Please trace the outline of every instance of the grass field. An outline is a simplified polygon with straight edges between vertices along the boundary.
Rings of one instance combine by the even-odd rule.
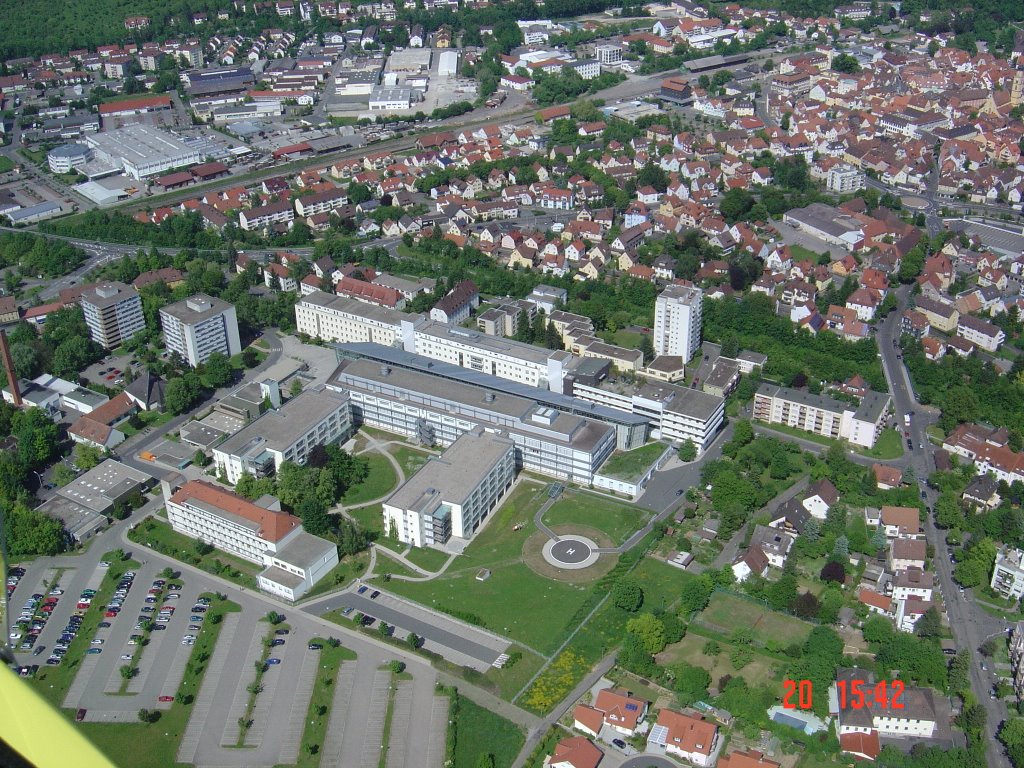
[[[749,628],[754,632],[755,641],[770,638],[783,645],[804,642],[812,629],[811,625],[798,619],[775,612],[752,601],[724,593],[719,592],[714,594],[708,606],[699,616],[702,621],[729,634],[733,630]]]
[[[801,245],[794,244],[789,246],[792,255],[794,259],[799,261],[806,260],[810,260],[816,262],[819,254]]]
[[[164,768],[175,765],[178,747],[192,710],[193,703],[185,704],[176,701],[169,710],[163,711],[160,719],[156,724],[126,723],[113,724],[93,722],[75,723],[89,739],[121,768]],[[214,613],[239,612],[241,607],[229,601],[217,601],[213,595],[207,595],[213,598],[213,604],[193,649],[179,693],[195,698],[198,694],[207,663],[216,643],[222,624],[211,620]],[[71,718],[74,714],[67,710],[66,715]]]
[[[457,712],[455,720],[455,731],[454,766],[470,768],[480,765],[480,755],[490,754],[494,756],[494,764],[496,768],[510,768],[525,740],[522,731],[511,722],[463,697],[457,695]]]
[[[599,529],[605,533],[617,544],[621,544],[634,532],[642,527],[650,517],[649,511],[629,504],[586,492],[573,490],[564,492],[562,496],[544,515],[544,522],[548,525],[584,525]]]
[[[390,445],[387,450],[395,456],[405,473],[407,479],[417,472],[428,460],[431,454],[414,448],[400,445]]]
[[[544,661],[542,657],[519,646],[513,645],[505,652],[511,654],[518,651],[523,657],[510,667],[498,669],[490,667],[485,675],[485,680],[495,685],[497,695],[506,700],[511,701],[515,696],[529,681],[536,672],[541,669]]]
[[[362,552],[356,555],[344,557],[335,567],[322,578],[301,598],[305,600],[333,591],[342,589],[353,579],[365,572],[369,558],[368,552]]]
[[[449,555],[442,551],[427,547],[412,547],[406,556],[411,562],[428,571],[435,572],[441,568],[447,560]]]
[[[631,349],[639,348],[643,337],[640,333],[623,330],[617,330],[613,337],[613,343],[619,346]]]
[[[903,439],[899,431],[894,429],[885,429],[880,435],[874,447],[871,449],[862,450],[863,455],[873,458],[888,460],[901,458],[904,452],[904,446]]]
[[[225,552],[217,550],[201,556],[196,549],[196,541],[172,530],[170,524],[153,518],[148,518],[137,527],[129,532],[129,538],[133,541],[150,547],[164,554],[191,564],[203,570],[230,580],[244,587],[257,588],[256,576],[262,568],[252,563]]]
[[[505,635],[543,653],[555,650],[564,634],[565,624],[584,600],[589,589],[588,585],[570,585],[539,576],[521,561],[523,545],[534,529],[530,522],[534,512],[545,497],[543,488],[531,483],[520,483],[478,536],[444,574],[429,582],[413,583],[392,581],[389,588],[401,595],[431,607],[454,609],[476,615],[487,628]],[[476,575],[481,568],[490,568],[492,576],[484,582],[476,581]],[[519,530],[513,530],[517,524],[523,524]]]
[[[146,427],[157,427],[166,423],[172,419],[174,415],[169,412],[161,412],[154,410],[148,411],[141,411],[132,419],[119,425],[117,428],[127,436],[133,436]],[[137,420],[141,426],[137,427],[129,422]]]
[[[707,639],[695,633],[691,633],[679,642],[668,647],[656,657],[658,664],[664,666],[683,662],[705,669],[711,677],[713,686],[724,675],[741,676],[751,685],[768,683],[776,678],[781,672],[781,663],[765,655],[755,654],[753,660],[740,670],[736,669],[728,659],[732,646],[727,643],[717,641],[721,651],[717,656],[707,656],[702,651]]]
[[[355,660],[357,654],[342,646],[332,647],[322,638],[316,638],[311,642],[317,642],[324,646],[320,657],[320,664],[310,701],[298,760],[296,764],[298,768],[318,768],[321,758],[319,751],[323,746],[330,717],[334,692],[333,684],[341,662]],[[317,745],[317,755],[311,755],[309,751],[310,745]],[[325,707],[324,714],[319,714],[321,707]]]
[[[600,469],[600,474],[617,479],[627,481],[641,477],[664,452],[666,447],[663,443],[654,442],[631,451],[614,453]]]
[[[376,452],[370,452],[359,457],[368,461],[369,469],[366,479],[361,483],[348,489],[343,498],[342,503],[346,506],[364,505],[368,502],[385,496],[398,485],[398,477],[389,460],[384,456]]]
[[[6,173],[10,171],[14,168],[14,163],[8,157],[4,156],[0,156],[0,173]]]

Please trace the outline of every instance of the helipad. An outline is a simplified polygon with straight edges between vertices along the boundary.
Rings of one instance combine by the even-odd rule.
[[[550,540],[543,546],[543,557],[549,563],[559,568],[574,570],[588,567],[597,562],[599,555],[597,551],[598,545],[591,539],[575,534],[561,536],[556,540]]]

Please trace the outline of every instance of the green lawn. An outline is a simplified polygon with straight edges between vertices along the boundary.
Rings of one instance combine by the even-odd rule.
[[[863,455],[873,458],[888,460],[897,459],[903,456],[904,450],[904,443],[900,432],[895,429],[887,429],[882,431],[875,445],[872,449],[862,450]]]
[[[640,478],[660,457],[665,452],[666,446],[658,442],[654,442],[628,452],[616,452],[600,467],[600,474],[619,480],[628,481]]]
[[[196,541],[172,530],[170,524],[153,518],[148,518],[129,532],[129,539],[133,541],[150,547],[168,556],[187,562],[208,572],[230,580],[243,587],[257,588],[256,576],[262,570],[260,566],[219,550],[203,555],[199,554],[196,547]]]
[[[816,262],[819,254],[803,246],[796,244],[794,244],[789,246],[793,258],[798,261],[809,260]]]
[[[320,761],[319,749],[324,745],[327,726],[330,719],[334,692],[333,684],[341,662],[355,660],[357,654],[342,646],[332,647],[322,638],[315,638],[312,642],[317,642],[323,645],[323,649],[320,653],[320,663],[310,702],[298,760],[296,764],[297,768],[318,768]],[[309,745],[316,745],[319,752],[315,755],[311,755],[308,749]],[[325,707],[324,715],[319,714],[320,707]]]
[[[406,545],[384,535],[382,504],[378,503],[346,510],[349,515],[358,522],[361,527],[375,535],[375,543],[389,548],[397,552],[405,551]]]
[[[389,588],[399,594],[428,606],[473,614],[489,629],[508,636],[543,653],[554,651],[564,636],[565,624],[588,595],[589,586],[567,584],[539,576],[522,562],[523,544],[533,532],[532,515],[545,496],[544,488],[530,483],[520,483],[485,528],[443,575],[428,582],[412,583],[392,581]],[[476,580],[476,575],[482,567],[491,569],[491,577],[482,582]]]
[[[494,756],[494,764],[496,768],[510,768],[525,740],[523,733],[515,724],[476,704],[463,696],[456,694],[454,766],[472,768],[479,765],[480,756],[490,754]]]
[[[584,491],[565,491],[562,496],[544,515],[544,522],[548,525],[584,525],[599,529],[608,535],[617,545],[622,543],[634,532],[642,527],[650,517],[650,512],[642,508]]]
[[[617,330],[613,336],[613,344],[630,349],[635,349],[639,348],[643,337],[641,333],[623,330]]]
[[[93,743],[121,768],[165,768],[176,765],[176,754],[204,675],[207,663],[214,649],[222,624],[211,619],[216,614],[241,611],[241,606],[229,601],[220,602],[211,594],[213,605],[199,633],[178,693],[192,697],[189,704],[175,702],[169,710],[163,711],[160,719],[156,724],[84,722],[75,724]],[[66,711],[67,717],[72,717],[73,713]]]
[[[14,163],[8,157],[4,156],[0,156],[0,173],[6,173],[10,171],[14,168]]]
[[[497,695],[511,702],[516,695],[542,667],[545,661],[542,657],[519,646],[513,645],[505,652],[511,654],[517,652],[522,654],[522,658],[510,667],[499,669],[492,667],[485,673],[485,680],[495,686]]]
[[[771,639],[783,645],[804,642],[812,629],[812,625],[795,618],[773,611],[753,601],[725,593],[719,592],[714,594],[707,608],[700,614],[699,619],[717,629],[724,630],[726,634],[740,628],[752,629],[756,640],[764,641]]]
[[[66,694],[72,683],[99,624],[104,618],[98,606],[108,603],[122,574],[127,570],[140,568],[140,564],[134,560],[116,561],[109,552],[105,557],[111,564],[90,607],[85,613],[81,627],[70,645],[62,663],[56,667],[40,665],[40,670],[31,682],[37,686],[37,691],[55,707],[62,706]],[[72,596],[65,595],[65,599],[74,599]]]
[[[130,420],[118,426],[118,429],[127,436],[133,436],[147,427],[158,427],[168,422],[174,417],[170,412],[148,411],[140,411],[137,415]],[[138,426],[132,423],[138,421]]]
[[[344,588],[348,583],[365,572],[369,557],[367,553],[363,552],[353,556],[347,556],[340,561],[338,565],[327,574],[310,589],[302,599],[305,600]]]
[[[708,639],[694,632],[684,637],[680,642],[667,647],[657,658],[658,665],[668,666],[682,662],[705,669],[709,673],[714,685],[723,675],[742,676],[749,685],[767,684],[776,679],[781,670],[782,663],[765,654],[755,653],[752,661],[739,670],[728,660],[733,646],[727,642],[716,641],[721,650],[717,656],[704,655],[703,649]]]
[[[409,478],[417,472],[429,459],[431,454],[415,448],[398,445],[389,445],[388,449],[395,457],[401,466],[407,478]]]
[[[449,554],[440,550],[428,547],[412,547],[406,556],[411,562],[428,571],[435,572],[441,568],[448,559]]]
[[[371,452],[360,456],[369,463],[369,469],[366,479],[361,483],[348,489],[343,498],[342,503],[347,506],[363,505],[370,501],[385,496],[398,485],[398,477],[389,460],[378,452]]]

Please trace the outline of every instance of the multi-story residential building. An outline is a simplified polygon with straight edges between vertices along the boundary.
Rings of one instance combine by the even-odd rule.
[[[850,403],[841,402],[829,397],[763,383],[755,395],[754,418],[770,424],[779,423],[816,434],[835,439],[843,439],[860,446],[871,448],[881,433],[885,415],[889,409],[890,399],[888,394],[869,392],[855,409]]]
[[[1024,553],[1020,549],[1009,547],[1002,547],[997,554],[992,576],[990,582],[991,589],[1007,599],[1018,600],[1024,596]]]
[[[296,213],[303,218],[323,213],[330,213],[344,206],[348,203],[347,191],[341,188],[327,190],[295,199]]]
[[[680,356],[686,363],[697,353],[701,344],[703,293],[699,288],[680,285],[668,285],[656,299],[653,341],[656,354],[663,355]]]
[[[1015,625],[1012,630],[1009,646],[1009,652],[1014,681],[1014,689],[1019,701],[1024,698],[1024,664],[1021,663],[1024,658],[1024,621],[1018,621]]]
[[[891,596],[894,601],[914,600],[931,601],[934,587],[934,574],[929,571],[924,571],[918,568],[911,568],[904,571],[899,571],[895,573],[892,583],[893,592]]]
[[[1006,338],[1005,332],[997,326],[989,322],[974,317],[970,315],[961,315],[957,323],[956,335],[989,352],[996,352]]]
[[[601,67],[614,67],[620,65],[623,59],[623,50],[621,46],[609,44],[595,45],[595,56]]]
[[[866,176],[863,171],[849,164],[841,163],[829,168],[827,179],[827,188],[831,191],[841,194],[852,193],[864,188],[866,184]]]
[[[268,411],[222,443],[214,449],[214,460],[218,473],[222,473],[230,483],[236,483],[244,472],[260,478],[274,472],[286,461],[303,464],[314,447],[333,443],[347,438],[352,430],[352,416],[348,395],[334,390],[307,390],[287,402],[278,410]]]
[[[907,570],[911,568],[917,568],[923,570],[926,562],[927,550],[926,542],[922,539],[895,539],[890,542],[887,561],[889,569],[893,571]]]
[[[357,343],[366,342],[388,346],[402,346],[410,349],[414,345],[413,329],[417,323],[423,322],[423,316],[409,314],[342,296],[336,296],[320,291],[314,291],[301,299],[295,306],[297,331],[320,340],[344,343]]]
[[[239,226],[244,230],[248,231],[259,230],[277,224],[285,224],[290,227],[295,218],[295,211],[290,200],[279,201],[265,205],[244,210],[239,213]]]
[[[515,448],[512,440],[478,426],[458,437],[441,457],[434,457],[408,481],[391,495],[383,504],[384,530],[394,534],[401,542],[420,547],[442,545],[453,536],[469,540],[511,487],[516,475]]]
[[[123,283],[113,281],[94,284],[81,294],[79,302],[82,307],[91,338],[106,349],[113,349],[145,327],[141,298],[134,288]]]
[[[517,393],[512,395],[494,377],[468,374],[460,368],[424,360],[413,355],[401,355],[394,358],[400,362],[362,359],[345,360],[331,377],[327,386],[350,397],[354,421],[410,437],[428,445],[450,446],[462,435],[479,426],[502,433],[514,443],[517,466],[543,474],[589,484],[598,468],[615,449],[617,430],[611,425],[560,410]]]
[[[266,497],[255,503],[218,486],[201,481],[191,481],[181,484],[165,481],[163,485],[168,519],[175,531],[265,567],[257,579],[260,589],[294,602],[338,564],[337,546],[332,542],[304,532],[300,519],[281,510],[280,502],[276,498]]]
[[[430,311],[430,318],[441,323],[460,324],[469,318],[471,311],[479,306],[480,300],[479,290],[471,280],[463,280],[451,289]]]
[[[160,310],[160,317],[163,334],[168,350],[177,353],[193,368],[203,363],[216,351],[228,357],[238,354],[241,350],[236,313],[234,306],[220,299],[203,294],[198,294],[190,298],[168,305]]]

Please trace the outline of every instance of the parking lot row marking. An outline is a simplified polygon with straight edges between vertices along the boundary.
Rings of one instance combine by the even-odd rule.
[[[374,676],[369,705],[367,709],[368,719],[363,736],[363,744],[361,764],[362,768],[376,768],[379,764],[388,701],[392,678],[390,670],[377,670]]]
[[[339,667],[335,683],[335,693],[333,698],[328,729],[323,750],[324,754],[321,763],[321,768],[341,768],[342,747],[355,679],[355,675],[358,664],[354,662],[342,662]]]
[[[251,717],[254,725],[245,733],[244,744],[248,747],[257,747],[261,745],[269,723],[269,714],[283,671],[277,666],[271,666],[263,676],[261,683],[263,690],[256,698]]]
[[[409,729],[412,713],[413,690],[414,686],[412,681],[399,681],[395,695],[390,730],[386,768],[405,768],[407,758]]]
[[[214,701],[219,684],[222,671],[227,659],[231,654],[233,638],[241,619],[241,613],[229,613],[224,616],[218,641],[210,658],[202,684],[178,750],[177,763],[194,763],[201,736]]]
[[[430,717],[430,732],[427,750],[427,768],[441,768],[444,759],[447,735],[447,725],[450,703],[447,696],[434,696]]]
[[[240,733],[238,721],[245,713],[250,694],[246,689],[256,678],[255,662],[261,657],[264,635],[257,631],[252,636],[250,644],[243,661],[242,669],[239,675],[232,704],[222,733],[221,746],[232,747],[237,744]]]
[[[287,726],[280,742],[280,749],[278,763],[285,764],[292,764],[297,762],[305,723],[305,718],[308,710],[321,657],[321,651],[307,649],[304,656],[297,681],[297,685]]]

